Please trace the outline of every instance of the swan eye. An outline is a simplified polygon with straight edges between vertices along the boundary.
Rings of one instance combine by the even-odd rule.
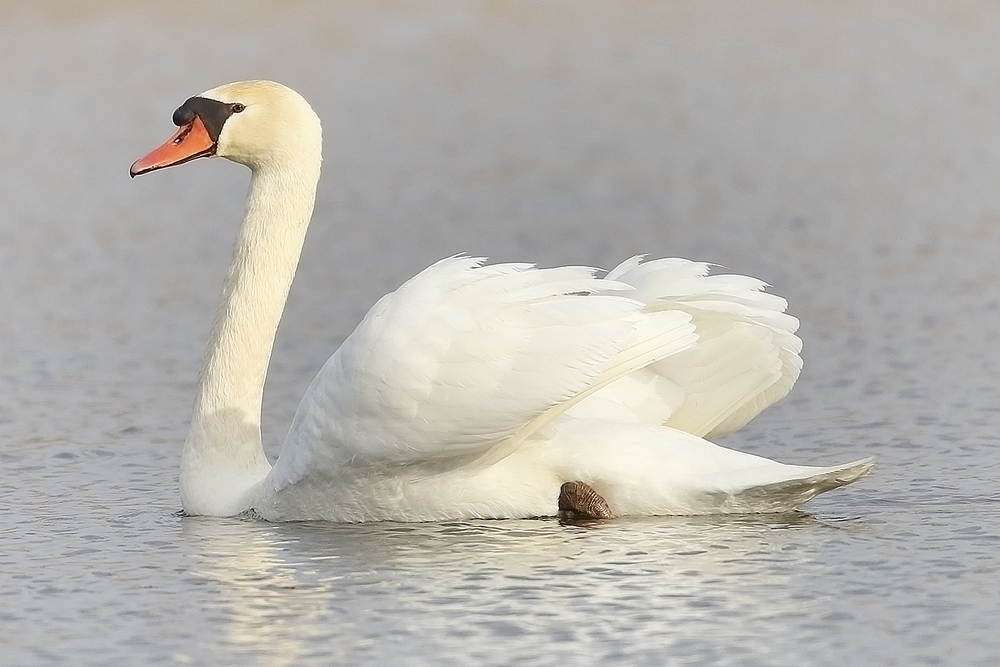
[[[240,113],[246,109],[245,105],[240,103],[234,103],[230,106],[233,113]]]

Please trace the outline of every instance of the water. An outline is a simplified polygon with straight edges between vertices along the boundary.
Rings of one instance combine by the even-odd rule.
[[[1000,295],[995,268],[1000,238],[1000,9],[986,2],[637,2],[624,9],[602,2],[200,3],[13,2],[0,5],[0,494],[0,665],[260,664],[994,665],[1000,660],[995,620],[1000,609],[1000,390]],[[370,526],[290,525],[180,517],[176,474],[198,363],[245,195],[245,169],[207,160],[130,181],[127,166],[171,133],[170,113],[183,99],[226,80],[274,77],[305,93],[325,121],[326,158],[317,215],[279,335],[265,399],[265,437],[273,453],[311,376],[376,298],[439,257],[464,250],[502,260],[610,265],[636,252],[706,259],[769,280],[802,320],[806,368],[791,396],[724,444],[792,462],[830,463],[879,454],[876,476],[811,502],[802,514],[763,518],[618,520],[590,527],[535,521]]]

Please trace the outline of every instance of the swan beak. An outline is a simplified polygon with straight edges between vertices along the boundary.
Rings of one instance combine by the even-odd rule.
[[[155,170],[184,163],[199,157],[214,155],[216,148],[216,143],[211,137],[204,123],[196,114],[193,121],[180,127],[176,133],[166,142],[135,162],[130,169],[130,176],[133,177]]]

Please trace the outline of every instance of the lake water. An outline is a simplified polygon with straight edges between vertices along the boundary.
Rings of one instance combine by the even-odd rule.
[[[511,2],[37,2],[0,4],[0,645],[1,665],[964,665],[1000,664],[1000,333],[1000,7],[988,2],[803,1]],[[245,169],[209,159],[131,181],[128,165],[171,133],[170,113],[181,101],[222,81],[273,77],[303,92],[324,119],[326,157],[317,214],[278,338],[265,398],[264,430],[272,455],[311,376],[377,298],[435,259],[463,251],[505,260],[609,266],[637,252],[708,260],[770,281],[802,321],[806,368],[792,395],[724,444],[794,463],[833,463],[879,454],[875,476],[811,502],[801,514],[775,517],[622,520],[572,527],[553,520],[350,526],[181,518],[176,476],[198,365],[246,191]]]

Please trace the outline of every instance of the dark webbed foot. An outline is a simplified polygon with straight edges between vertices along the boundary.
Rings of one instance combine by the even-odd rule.
[[[561,517],[569,519],[607,519],[614,517],[605,499],[586,483],[578,481],[562,483],[558,500],[558,508]]]

